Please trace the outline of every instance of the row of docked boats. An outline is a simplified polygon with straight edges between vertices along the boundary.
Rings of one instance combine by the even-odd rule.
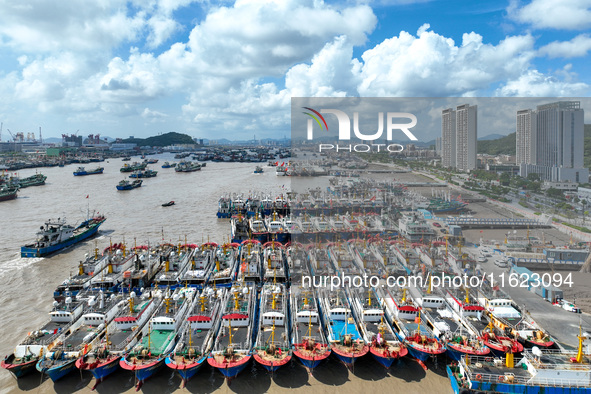
[[[396,360],[408,354],[423,364],[444,354],[456,361],[464,356],[519,354],[523,351],[515,331],[499,330],[497,324],[506,320],[497,319],[466,290],[449,289],[431,294],[423,287],[386,288],[373,285],[334,288],[314,285],[308,281],[327,275],[355,278],[392,272],[387,266],[406,264],[396,258],[398,245],[384,242],[371,244],[361,240],[341,244],[284,246],[276,242],[262,244],[254,239],[241,244],[163,245],[153,248],[142,246],[126,250],[124,245],[111,245],[100,255],[97,250],[80,264],[79,272],[57,287],[49,322],[27,336],[1,364],[19,377],[35,368],[56,381],[76,368],[91,371],[99,382],[117,369],[133,371],[138,386],[164,365],[178,371],[184,382],[192,377],[206,361],[228,378],[236,377],[252,358],[269,371],[274,371],[290,362],[294,356],[311,370],[332,354],[352,369],[359,358],[369,353],[383,366],[391,367]]]

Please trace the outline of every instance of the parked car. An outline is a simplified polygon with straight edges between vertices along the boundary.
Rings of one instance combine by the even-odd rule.
[[[442,226],[437,222],[434,222],[433,225],[434,226],[439,228],[440,227]]]
[[[508,263],[506,261],[500,260],[496,260],[494,264],[499,267],[502,268],[506,268],[508,267]]]

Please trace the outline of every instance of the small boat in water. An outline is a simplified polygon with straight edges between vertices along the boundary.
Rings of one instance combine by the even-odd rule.
[[[262,173],[264,172],[262,167],[260,166],[256,166],[256,169],[255,167],[254,173],[259,174],[257,173]]]
[[[93,235],[97,232],[100,226],[107,218],[101,215],[86,220],[76,227],[66,224],[66,219],[48,220],[37,234],[37,240],[33,243],[21,247],[21,257],[41,257],[57,251],[84,240]]]
[[[118,185],[116,186],[117,190],[130,190],[136,188],[141,187],[143,181],[139,179],[137,179],[132,182],[125,180],[120,181]]]
[[[175,202],[174,201],[170,201],[161,205],[164,207],[166,207],[170,206],[175,205]]]
[[[3,186],[0,190],[0,201],[5,201],[9,200],[16,199],[18,190],[19,190],[19,187],[13,187]]]
[[[85,167],[77,167],[79,168],[75,171],[73,173],[74,176],[81,176],[98,174],[102,174],[104,170],[104,168],[102,167],[98,167],[94,169],[90,170],[86,170]]]

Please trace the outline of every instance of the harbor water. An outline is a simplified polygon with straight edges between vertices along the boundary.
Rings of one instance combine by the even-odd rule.
[[[60,167],[20,170],[17,175],[24,177],[40,172],[48,176],[46,185],[21,189],[17,199],[0,203],[0,349],[2,356],[10,354],[19,341],[46,321],[53,301],[52,294],[57,285],[77,270],[78,263],[96,247],[100,252],[111,243],[123,242],[129,247],[136,245],[155,245],[163,242],[178,243],[227,242],[230,236],[229,220],[216,219],[218,197],[230,193],[263,193],[275,197],[290,190],[290,178],[276,176],[274,168],[263,166],[265,173],[254,174],[255,163],[209,163],[200,171],[189,173],[176,173],[173,168],[161,169],[163,161],[175,161],[170,153],[150,157],[158,158],[159,162],[148,167],[158,171],[158,177],[145,179],[141,188],[128,191],[117,191],[115,185],[130,174],[118,171],[124,162],[120,159],[84,164],[87,170],[101,166],[105,167],[104,174],[75,177],[76,164]],[[228,385],[220,373],[206,366],[182,389],[191,392],[308,392],[314,390],[325,392],[354,393],[381,390],[397,393],[452,392],[442,363],[426,372],[410,358],[401,360],[388,371],[368,357],[356,364],[353,373],[335,360],[322,363],[310,376],[304,367],[295,360],[272,376],[252,362],[246,371]],[[47,219],[66,218],[69,224],[79,223],[86,219],[88,212],[96,211],[108,217],[97,236],[50,257],[29,259],[20,258],[20,246],[33,241],[39,228]],[[64,392],[90,392],[93,382],[92,374],[75,372],[55,383],[36,372],[16,381],[7,370],[0,372],[0,393],[26,392],[41,393]],[[142,387],[142,391],[158,393],[180,390],[182,380],[172,370],[164,368]],[[134,375],[125,371],[119,371],[96,387],[98,393],[134,392]],[[164,208],[161,204],[175,200],[175,205]]]

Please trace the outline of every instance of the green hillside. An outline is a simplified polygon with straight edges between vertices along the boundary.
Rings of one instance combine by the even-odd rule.
[[[494,155],[503,154],[516,155],[516,133],[512,133],[502,138],[493,140],[489,140],[477,141],[477,153]]]
[[[135,143],[139,146],[165,146],[181,144],[195,144],[193,138],[188,135],[175,132],[170,132],[161,135],[150,137],[145,139],[137,138],[131,138],[123,140],[124,143]]]

